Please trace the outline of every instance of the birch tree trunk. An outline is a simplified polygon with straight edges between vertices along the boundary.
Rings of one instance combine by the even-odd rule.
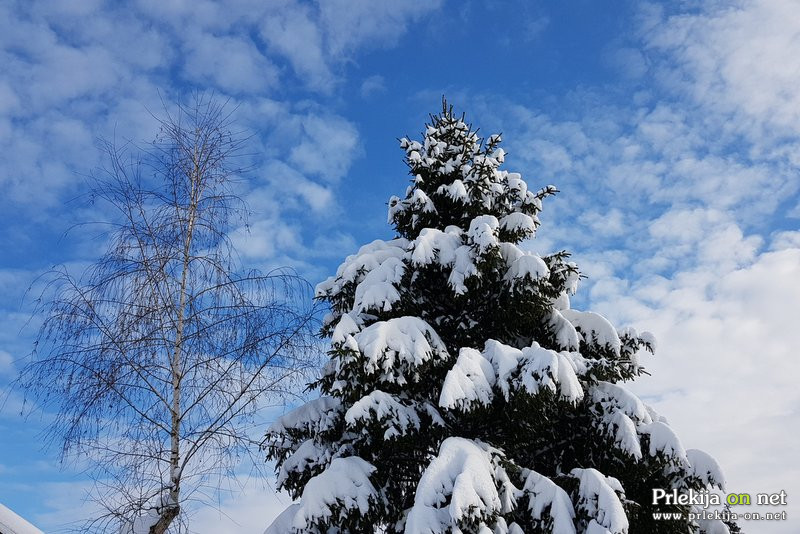
[[[45,318],[31,363],[23,371],[18,382],[30,397],[57,413],[49,434],[61,447],[62,456],[78,455],[91,462],[99,491],[94,495],[106,512],[86,525],[92,529],[120,528],[123,533],[146,528],[153,534],[181,530],[182,505],[188,500],[214,499],[206,489],[230,474],[242,457],[256,452],[261,430],[250,427],[262,408],[297,394],[306,372],[317,364],[316,316],[309,285],[292,271],[283,268],[266,273],[243,269],[227,233],[246,224],[246,207],[239,196],[241,171],[235,164],[244,140],[232,131],[231,112],[212,99],[197,97],[192,104],[160,119],[160,136],[137,159],[110,143],[105,146],[110,165],[95,176],[92,198],[113,208],[120,217],[112,222],[106,254],[79,277],[62,268],[52,271],[40,310]]]

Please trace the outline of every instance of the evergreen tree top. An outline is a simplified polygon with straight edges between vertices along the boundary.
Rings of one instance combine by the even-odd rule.
[[[317,286],[317,296],[332,305],[322,333],[331,337],[330,357],[316,386],[321,396],[280,419],[267,434],[268,457],[277,461],[279,485],[301,500],[276,519],[268,534],[386,532],[412,534],[478,533],[633,534],[697,533],[720,524],[701,525],[691,520],[654,521],[651,511],[652,488],[703,489],[724,484],[718,464],[702,451],[686,450],[665,420],[623,385],[643,373],[639,353],[656,349],[653,336],[630,329],[618,329],[598,313],[571,309],[569,296],[576,291],[580,272],[564,250],[544,257],[527,250],[520,241],[535,236],[544,197],[557,192],[552,185],[532,194],[520,174],[501,169],[505,156],[499,134],[484,139],[445,103],[426,127],[423,141],[399,140],[413,181],[403,197],[389,200],[389,218],[399,237],[371,242],[346,258],[335,274]],[[668,508],[686,517],[688,506]]]
[[[463,118],[455,115],[452,107],[443,99],[441,114],[431,116],[430,124],[426,124],[423,141],[411,141],[406,138],[400,139],[400,146],[405,152],[405,161],[413,178],[404,198],[393,196],[389,201],[389,220],[401,236],[411,238],[424,228],[443,229],[452,225],[467,231],[473,218],[483,215],[497,219],[500,237],[504,241],[516,243],[534,235],[539,223],[537,216],[542,208],[542,199],[556,192],[555,186],[548,186],[535,193],[530,191],[520,174],[499,169],[505,160],[505,151],[499,146],[502,140],[500,134],[491,135],[488,139],[481,138]]]

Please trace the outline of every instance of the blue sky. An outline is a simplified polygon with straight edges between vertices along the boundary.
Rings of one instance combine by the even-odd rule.
[[[722,463],[732,491],[788,491],[789,515],[799,514],[800,470],[797,459],[800,400],[796,347],[800,345],[800,177],[800,3],[781,0],[653,3],[588,1],[536,2],[293,0],[79,2],[12,1],[0,4],[0,277],[0,387],[4,392],[30,350],[37,320],[23,294],[36,276],[56,263],[78,269],[103,250],[93,231],[67,229],[102,215],[79,200],[89,171],[101,163],[96,138],[151,140],[156,128],[147,110],[195,90],[212,90],[238,104],[237,123],[252,136],[253,170],[247,177],[246,194],[253,212],[250,231],[235,238],[249,266],[293,265],[316,283],[360,244],[392,235],[386,221],[386,199],[405,190],[407,176],[396,137],[419,135],[428,113],[436,112],[443,94],[484,133],[503,132],[507,169],[521,172],[532,188],[554,183],[562,193],[546,203],[538,238],[529,245],[537,251],[571,250],[588,277],[572,305],[604,313],[617,324],[653,331],[659,341],[658,355],[645,361],[652,373],[634,388],[670,420],[686,446],[706,449]],[[50,532],[82,514],[84,477],[57,467],[55,450],[41,450],[40,431],[47,415],[19,418],[19,394],[11,392],[0,415],[0,501]],[[226,516],[206,509],[197,516],[201,532],[261,532],[281,503],[251,481],[240,499],[221,501]],[[787,522],[746,526],[757,532],[790,532]]]

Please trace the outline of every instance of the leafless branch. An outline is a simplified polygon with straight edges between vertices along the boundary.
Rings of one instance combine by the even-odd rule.
[[[317,362],[316,315],[309,284],[288,268],[265,273],[242,269],[227,233],[246,220],[247,209],[233,186],[242,171],[234,166],[245,141],[232,130],[232,110],[211,98],[199,96],[188,106],[180,106],[174,114],[166,110],[157,139],[137,157],[131,157],[128,144],[103,143],[109,165],[93,175],[92,199],[109,205],[119,217],[111,223],[107,253],[78,277],[61,267],[51,271],[38,311],[45,314],[31,362],[18,379],[31,399],[56,412],[48,437],[60,446],[62,459],[75,455],[90,459],[96,476],[94,492],[106,512],[83,527],[102,530],[131,524],[136,518],[154,511],[151,534],[187,528],[181,505],[196,499],[214,499],[213,480],[231,473],[243,454],[247,455],[254,444],[248,426],[263,405],[294,394]]]

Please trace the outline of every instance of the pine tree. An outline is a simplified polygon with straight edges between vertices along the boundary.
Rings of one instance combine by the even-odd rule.
[[[345,260],[335,275],[317,286],[317,297],[331,304],[322,334],[331,337],[330,358],[314,388],[322,395],[284,416],[269,429],[265,443],[269,459],[276,460],[279,485],[299,501],[280,514],[268,533],[386,532],[391,533],[654,533],[726,532],[722,523],[700,525],[691,520],[653,520],[653,511],[690,513],[690,506],[652,506],[653,488],[701,491],[724,483],[718,464],[702,451],[685,450],[665,420],[622,385],[645,372],[637,359],[641,350],[655,351],[653,336],[628,329],[618,331],[602,315],[570,309],[569,296],[576,291],[580,273],[565,251],[542,257],[519,246],[536,235],[543,199],[557,192],[553,185],[531,192],[519,174],[500,169],[505,159],[499,134],[483,139],[443,101],[442,113],[431,117],[422,142],[400,139],[412,180],[404,197],[389,200],[389,221],[398,233],[396,239],[373,241]]]

